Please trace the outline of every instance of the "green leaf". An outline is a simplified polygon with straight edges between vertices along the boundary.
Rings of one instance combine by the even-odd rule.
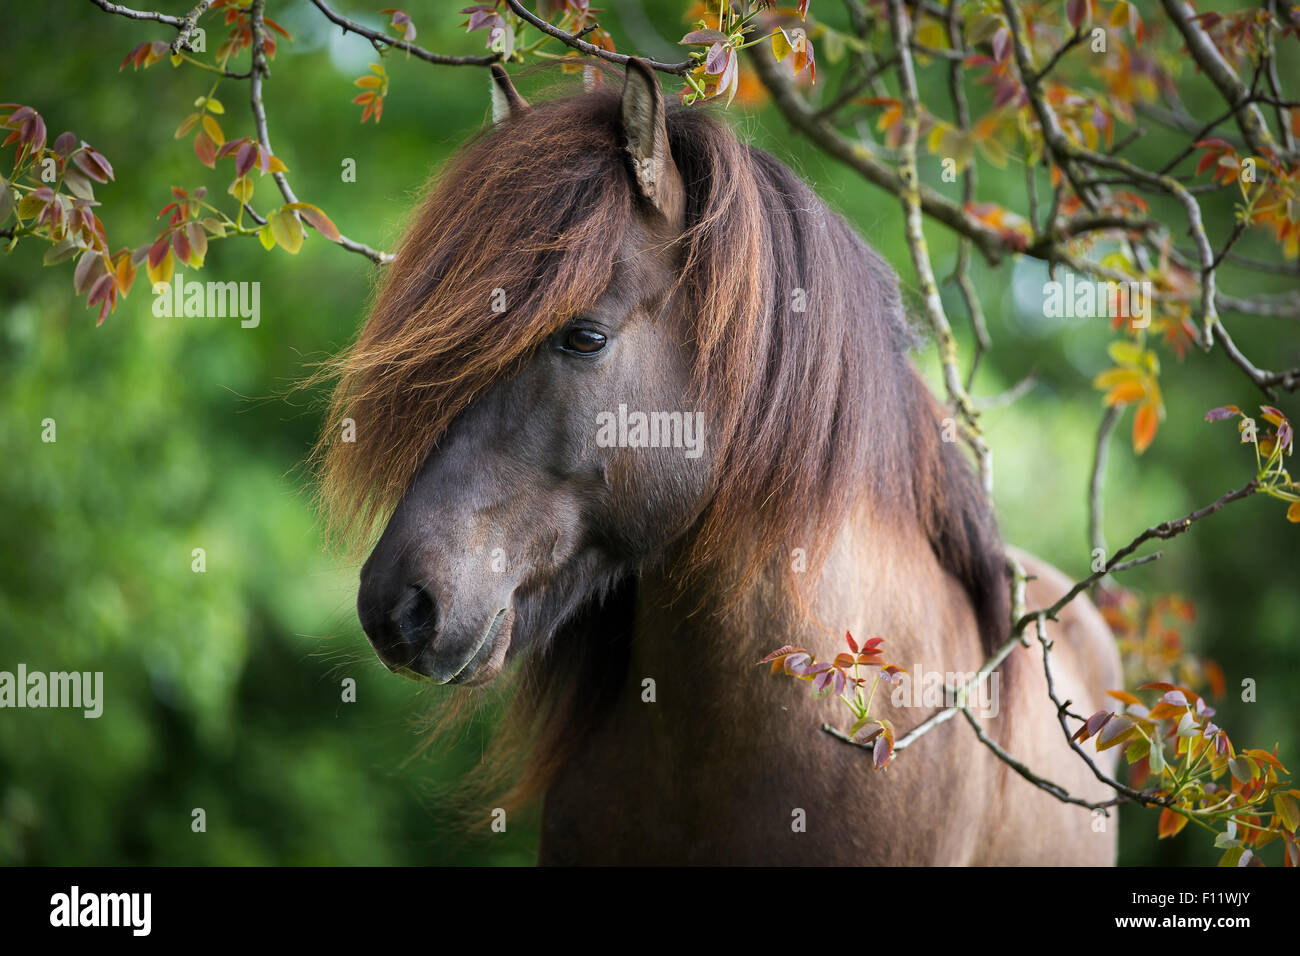
[[[974,19],[968,27],[966,32],[967,44],[973,46],[990,40],[1004,24],[1001,16],[990,14],[982,14]]]
[[[1096,747],[1099,752],[1118,745],[1134,736],[1137,732],[1136,725],[1128,718],[1121,716],[1115,716],[1100,731],[1097,738]]]
[[[1255,766],[1249,757],[1238,755],[1229,759],[1228,763],[1229,769],[1233,777],[1243,784],[1249,783],[1256,774]]]
[[[188,115],[181,123],[174,134],[174,138],[179,139],[183,138],[191,132],[200,119],[200,114],[196,112]]]
[[[275,242],[291,254],[297,254],[303,243],[303,233],[301,224],[291,210],[280,209],[268,216],[268,222]]]
[[[191,262],[196,268],[201,266],[206,256],[208,245],[207,234],[198,222],[189,222],[186,227],[186,232],[193,255]]]
[[[88,200],[94,200],[93,186],[90,179],[75,169],[66,169],[64,176],[64,184],[71,193],[78,198]]]
[[[251,200],[254,190],[253,182],[246,176],[240,176],[234,180],[227,191],[241,203],[246,203]]]
[[[980,140],[977,145],[980,152],[989,163],[1000,169],[1006,168],[1009,156],[1008,152],[1004,144],[995,136],[991,136],[986,139]]]
[[[843,33],[825,27],[819,40],[819,52],[824,52],[827,60],[832,64],[836,64],[845,57],[846,47]]]
[[[1163,773],[1166,767],[1162,746],[1158,744],[1150,748],[1149,755],[1149,765],[1152,773],[1157,775]]]
[[[3,225],[13,213],[15,209],[14,195],[7,181],[2,177],[0,177],[0,225]]]
[[[51,246],[46,252],[43,258],[43,264],[47,266],[59,264],[75,256],[80,249],[70,236]]]
[[[1287,793],[1275,793],[1274,798],[1274,805],[1284,827],[1290,832],[1294,833],[1300,824],[1300,803]]]
[[[1135,365],[1140,362],[1143,351],[1141,345],[1125,340],[1118,340],[1111,343],[1108,347],[1107,352],[1117,364],[1126,365]]]
[[[47,201],[34,193],[28,193],[19,200],[17,208],[18,215],[20,219],[29,219],[40,213],[47,206]]]
[[[710,46],[714,43],[727,43],[727,36],[717,29],[702,29],[689,32],[681,38],[678,45],[693,45]]]
[[[1244,848],[1240,846],[1229,848],[1220,859],[1217,866],[1222,867],[1234,868],[1238,866],[1241,858],[1244,852]]]

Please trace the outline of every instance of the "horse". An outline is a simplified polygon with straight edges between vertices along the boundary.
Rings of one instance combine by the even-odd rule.
[[[1113,865],[1117,848],[1114,820],[1059,800],[1013,773],[957,719],[938,725],[877,772],[870,755],[819,729],[847,724],[841,703],[755,665],[779,645],[802,645],[826,659],[842,648],[843,633],[883,637],[886,655],[911,673],[972,674],[1010,632],[1009,570],[990,503],[960,448],[940,434],[943,412],[910,359],[917,343],[893,269],[781,161],[743,143],[709,109],[667,104],[653,70],[634,58],[617,80],[530,106],[499,66],[493,68],[493,120],[437,174],[407,229],[355,342],[340,354],[320,455],[322,507],[344,539],[373,546],[361,569],[356,611],[369,642],[390,671],[472,696],[500,686],[512,709],[486,762],[514,760],[512,800],[542,799],[539,861],[544,864]],[[1036,647],[1018,645],[997,670],[1000,703],[986,733],[1033,771],[1092,803],[1113,796],[1066,743]],[[1052,626],[1057,693],[1085,714],[1101,708],[1104,689],[1121,685],[1114,641],[1095,608],[1080,598]],[[1071,585],[1060,572],[1025,554],[1028,607],[1046,607]],[[935,711],[879,694],[873,707],[905,734]]]

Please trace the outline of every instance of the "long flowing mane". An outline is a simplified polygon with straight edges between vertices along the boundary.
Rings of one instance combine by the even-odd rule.
[[[804,546],[814,564],[855,507],[867,500],[875,511],[922,526],[938,559],[969,592],[986,646],[1005,636],[1008,612],[1001,550],[988,502],[956,445],[940,441],[938,407],[907,358],[914,341],[893,271],[789,169],[768,154],[740,143],[729,129],[703,109],[673,108],[668,114],[669,141],[687,193],[682,281],[696,390],[710,412],[710,440],[718,456],[716,494],[694,530],[686,574],[739,594],[776,555]],[[520,367],[544,339],[595,300],[611,280],[616,251],[638,211],[621,139],[618,91],[608,88],[547,102],[476,137],[443,171],[407,231],[358,340],[339,359],[329,422],[317,449],[325,510],[343,538],[359,543],[394,506],[449,424],[485,390]],[[533,714],[543,710],[547,729],[535,741],[534,764],[552,767],[576,730],[573,683],[583,669],[573,639],[523,668]],[[337,441],[344,420],[354,420],[356,442]]]

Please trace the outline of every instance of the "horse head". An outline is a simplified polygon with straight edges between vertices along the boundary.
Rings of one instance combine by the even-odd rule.
[[[725,611],[760,577],[780,577],[792,548],[805,551],[813,574],[830,541],[862,502],[923,527],[941,560],[968,586],[989,633],[1001,629],[1001,568],[986,502],[956,449],[939,441],[936,406],[906,356],[913,342],[893,271],[784,164],[745,144],[705,110],[667,106],[652,70],[633,59],[620,93],[607,87],[529,107],[500,70],[494,71],[494,123],[447,166],[409,228],[358,340],[343,358],[329,426],[322,441],[326,495],[344,525],[364,528],[388,520],[362,571],[357,610],[369,639],[391,670],[440,682],[482,683],[500,671],[509,653],[545,645],[567,622],[655,562],[670,562],[679,581],[701,584],[700,600]],[[355,424],[355,443],[336,438],[347,420]]]
[[[526,261],[504,265],[491,294],[479,303],[483,327],[457,339],[467,351],[493,348],[490,340],[515,333],[507,320],[493,328],[489,318],[536,307],[510,283],[556,262],[548,262],[584,205],[605,206],[602,231],[583,240],[604,245],[594,269],[609,276],[583,276],[591,301],[537,316],[527,334],[541,338],[454,417],[409,483],[362,570],[357,606],[367,637],[390,670],[443,683],[482,683],[499,671],[509,651],[544,640],[584,603],[600,597],[615,581],[664,548],[696,520],[708,496],[710,464],[700,412],[689,395],[692,361],[677,288],[685,193],[667,141],[666,104],[651,70],[633,62],[615,111],[604,96],[593,102],[587,130],[571,131],[583,154],[577,168],[555,168],[555,179],[506,187],[520,205],[509,214],[534,220],[511,253]],[[507,162],[510,150],[552,134],[553,119],[527,107],[499,68],[494,77],[497,124],[478,163]],[[460,266],[454,265],[441,280],[455,293]],[[508,177],[535,176],[537,169],[494,170]],[[628,439],[628,416],[647,433]],[[623,145],[622,156],[605,148],[615,138]]]

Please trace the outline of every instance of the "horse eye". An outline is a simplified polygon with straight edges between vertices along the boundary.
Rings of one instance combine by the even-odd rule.
[[[564,333],[559,346],[566,351],[586,355],[597,353],[605,347],[607,340],[605,334],[586,328],[573,328]]]

